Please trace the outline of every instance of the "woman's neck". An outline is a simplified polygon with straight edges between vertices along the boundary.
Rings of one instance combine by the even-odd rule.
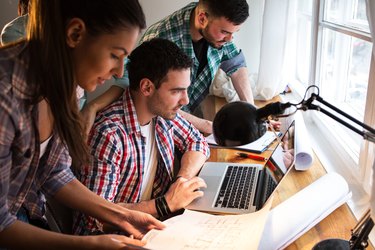
[[[44,99],[38,103],[38,114],[39,112],[38,119],[38,124],[39,136],[40,142],[42,142],[46,140],[52,135],[54,122],[53,116],[50,108],[46,100]]]

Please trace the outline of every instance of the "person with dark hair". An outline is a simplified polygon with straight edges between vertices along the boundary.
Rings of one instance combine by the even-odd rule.
[[[234,35],[249,16],[249,7],[246,0],[199,0],[199,2],[194,2],[175,12],[149,27],[139,42],[141,43],[156,37],[164,38],[175,42],[193,61],[191,76],[192,83],[188,91],[190,102],[182,108],[179,112],[202,132],[208,133],[212,133],[212,122],[197,117],[190,114],[194,112],[202,101],[209,93],[209,88],[220,67],[231,79],[234,87],[240,99],[254,104],[253,96],[243,53],[235,45],[232,40]],[[83,111],[86,118],[86,134],[93,123],[96,112],[103,108],[103,104],[108,104],[120,96],[123,90],[117,87],[116,84],[110,88],[107,92],[92,101]],[[128,85],[128,79],[119,79],[118,83],[121,85]]]
[[[14,19],[3,27],[0,37],[0,45],[5,45],[11,42],[18,41],[16,40],[24,39],[26,35],[26,28],[28,20],[29,2],[29,0],[19,0],[18,5],[18,17]]]
[[[124,92],[121,98],[110,105],[98,114],[88,140],[91,149],[92,163],[85,165],[77,176],[88,188],[110,201],[120,204],[125,207],[142,211],[162,219],[183,208],[195,199],[202,196],[203,192],[197,189],[206,186],[203,180],[196,175],[209,155],[209,147],[204,137],[188,122],[178,114],[179,109],[188,103],[187,89],[190,84],[190,70],[192,61],[179,47],[172,42],[164,39],[153,39],[141,44],[131,53],[127,67],[129,73],[130,85]],[[104,227],[101,222],[81,213],[75,216],[74,232],[78,234],[89,234],[94,233]],[[175,148],[182,152],[181,166],[179,170],[174,171],[173,166]]]
[[[145,243],[139,240],[145,232],[153,228],[164,228],[163,224],[149,214],[133,211],[108,201],[93,193],[78,181],[72,173],[71,166],[78,169],[89,161],[89,154],[83,135],[81,121],[77,105],[76,94],[77,85],[88,91],[93,91],[97,86],[114,75],[121,77],[123,73],[124,59],[133,50],[140,32],[145,26],[145,19],[143,11],[137,0],[113,0],[109,1],[95,0],[32,0],[26,39],[0,48],[0,196],[0,247],[12,249],[40,249],[44,248],[57,249],[117,249],[125,247],[129,244],[141,246]],[[117,235],[105,235],[82,237],[61,234],[49,231],[45,216],[45,201],[49,196],[68,207],[80,211],[118,228],[135,238]]]

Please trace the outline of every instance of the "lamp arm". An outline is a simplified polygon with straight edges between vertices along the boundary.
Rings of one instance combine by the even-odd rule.
[[[354,132],[360,135],[366,140],[373,142],[375,142],[375,129],[374,129],[339,109],[331,104],[327,102],[321,97],[317,94],[313,93],[310,98],[302,103],[302,110],[316,110],[321,112],[335,120],[341,124],[345,126]],[[315,100],[319,102],[333,110],[339,114],[343,116],[362,127],[365,130],[360,130],[347,122],[340,118],[336,115],[325,109],[312,103]]]
[[[313,93],[309,99],[304,100],[300,103],[301,107],[297,108],[305,111],[308,110],[316,110],[321,112],[328,116],[360,135],[366,140],[371,142],[375,142],[375,130],[369,126],[361,122],[329,103],[323,100],[318,94]],[[361,250],[365,249],[368,245],[368,236],[374,226],[374,221],[370,215],[370,211],[368,211],[360,220],[352,232],[352,236],[349,243],[350,250]],[[363,130],[363,131],[353,126],[347,122],[340,118],[335,114],[317,105],[313,104],[314,101],[317,101],[328,107],[337,113],[345,117],[349,120],[359,125]]]
[[[363,216],[366,218],[362,218],[358,223],[356,227],[352,232],[352,236],[350,240],[349,239],[350,249],[356,250],[359,249],[363,249],[367,248],[368,244],[368,236],[370,233],[374,225],[374,221],[370,218],[370,214],[369,212]]]

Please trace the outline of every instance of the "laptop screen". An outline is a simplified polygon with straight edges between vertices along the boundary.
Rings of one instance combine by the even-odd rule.
[[[287,123],[282,123],[285,128],[281,131],[282,135],[278,141],[271,144],[272,150],[272,154],[264,165],[260,164],[236,162],[206,162],[198,176],[205,180],[207,186],[204,190],[204,196],[194,200],[187,208],[200,211],[207,211],[213,213],[237,214],[253,212],[262,208],[265,203],[294,164],[294,121],[289,127]]]
[[[293,165],[295,161],[295,155],[294,150],[295,146],[294,139],[295,123],[293,121],[287,130],[283,134],[281,138],[281,143],[278,143],[276,147],[271,156],[266,163],[264,168],[263,175],[261,183],[259,187],[262,189],[261,196],[257,205],[257,208],[260,209],[270,196],[276,188],[288,171]]]

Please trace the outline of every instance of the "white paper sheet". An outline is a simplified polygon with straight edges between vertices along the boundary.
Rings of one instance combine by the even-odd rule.
[[[152,230],[143,237],[147,242],[145,248],[150,249],[159,250],[219,249],[232,250],[243,249],[257,249],[261,250],[278,249],[283,249],[294,241],[314,226],[349,199],[351,195],[347,182],[339,175],[335,173],[330,173],[325,175],[296,194],[269,211],[272,202],[272,198],[260,211],[254,213],[239,215],[216,216],[205,213],[188,210],[183,214],[170,219],[164,222],[168,226],[163,230]]]
[[[325,175],[274,208],[270,212],[265,226],[263,235],[259,245],[259,250],[282,249],[286,247],[314,226],[337,208],[346,202],[351,196],[348,185],[344,178],[338,174],[334,173],[330,173]]]
[[[232,148],[239,149],[243,150],[256,153],[261,153],[265,151],[269,146],[276,138],[276,137],[275,133],[271,131],[267,131],[264,135],[257,140],[251,143],[239,146],[231,147],[228,148]],[[209,144],[214,147],[219,147],[214,138],[213,134],[210,135],[206,137],[206,139]],[[282,135],[278,132],[278,136]]]
[[[163,230],[152,230],[143,237],[147,242],[145,248],[156,250],[173,250],[206,249],[219,250],[257,249],[272,201],[272,198],[262,209],[254,213],[238,215],[227,215],[217,216],[189,210],[185,210],[184,214],[171,218],[164,222],[168,226]]]

